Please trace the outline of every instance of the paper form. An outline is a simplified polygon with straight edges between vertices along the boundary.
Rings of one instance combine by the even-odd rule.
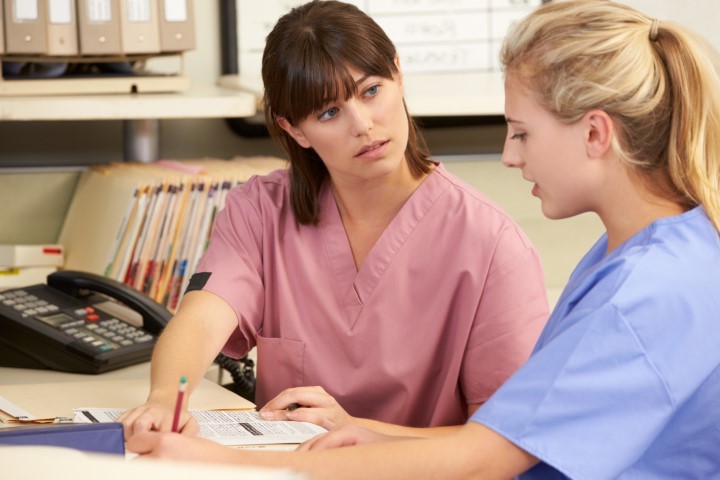
[[[189,410],[200,426],[199,436],[228,446],[253,445],[299,444],[327,431],[323,428],[313,424],[304,422],[263,420],[257,411],[243,411],[227,410],[223,411],[207,410]],[[75,413],[75,423],[82,423],[114,422],[125,411],[121,409],[86,408],[73,409]]]
[[[1,411],[10,416],[15,420],[30,420],[34,419],[33,415],[1,396],[0,397],[0,411]]]

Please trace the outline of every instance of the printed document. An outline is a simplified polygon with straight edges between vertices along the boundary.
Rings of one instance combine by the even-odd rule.
[[[228,446],[291,444],[298,444],[310,439],[328,430],[314,424],[304,422],[263,420],[257,411],[243,410],[189,410],[200,426],[199,436]],[[125,411],[120,409],[84,408],[76,408],[74,422],[79,423],[90,423],[113,422]]]

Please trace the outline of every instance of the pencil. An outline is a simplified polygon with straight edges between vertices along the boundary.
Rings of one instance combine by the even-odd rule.
[[[172,427],[172,432],[178,432],[178,427],[180,415],[181,410],[183,401],[184,394],[187,387],[187,378],[183,375],[180,380],[175,408],[174,413]]]

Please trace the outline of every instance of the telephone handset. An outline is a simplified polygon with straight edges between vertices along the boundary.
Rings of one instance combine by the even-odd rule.
[[[172,316],[164,307],[131,287],[108,278],[86,272],[72,271],[58,271],[47,276],[47,285],[41,284],[0,292],[0,366],[46,368],[75,373],[102,373],[149,360],[158,335]],[[140,313],[141,324],[134,324],[127,311]],[[108,301],[108,297],[119,302]]]

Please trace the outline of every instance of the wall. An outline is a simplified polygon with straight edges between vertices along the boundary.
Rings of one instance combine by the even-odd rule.
[[[0,167],[26,167],[42,165],[85,165],[122,160],[123,129],[121,121],[23,122],[15,121],[0,121]],[[280,154],[275,144],[267,139],[248,139],[240,137],[230,130],[223,119],[190,119],[186,120],[162,120],[161,125],[161,153],[164,158],[198,158],[207,156],[221,158],[227,158],[237,155]],[[197,48],[185,55],[185,74],[190,78],[193,85],[214,85],[221,71],[218,1],[196,0],[194,4],[197,30]],[[481,126],[433,130],[427,139],[438,153],[471,153],[479,151],[498,151],[504,130],[502,126],[491,127],[490,132]],[[160,69],[167,68],[168,61],[156,61],[149,63]]]

